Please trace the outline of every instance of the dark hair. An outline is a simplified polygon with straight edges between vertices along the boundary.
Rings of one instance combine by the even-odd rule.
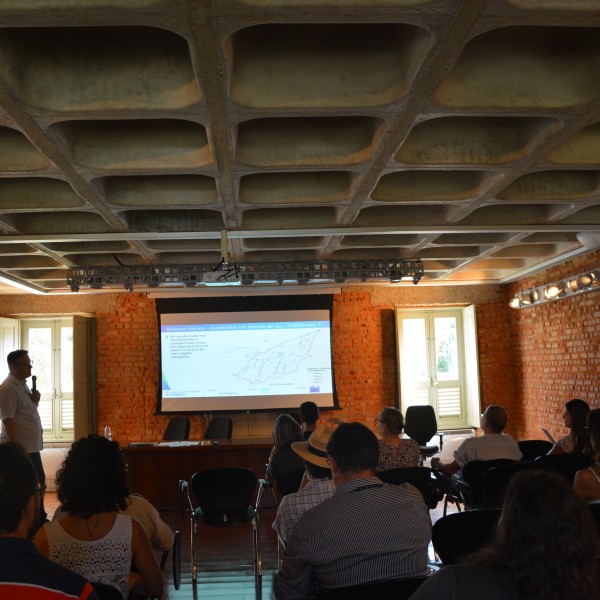
[[[567,598],[585,599],[596,597],[597,578],[594,551],[596,540],[596,529],[590,512],[585,503],[573,491],[564,477],[558,473],[541,469],[520,473],[514,476],[509,485],[495,538],[489,546],[476,554],[471,561],[490,569],[504,573],[511,582],[515,599],[563,600]]]
[[[375,469],[379,458],[379,446],[377,438],[371,430],[361,423],[354,422],[340,424],[332,434],[327,444],[327,454],[333,457],[337,465],[342,472],[358,472]]]
[[[301,404],[299,408],[299,413],[300,421],[309,425],[314,425],[319,418],[319,408],[314,402],[310,401],[306,401]]]
[[[9,534],[14,532],[20,524],[22,513],[32,495],[36,494],[38,483],[38,478],[34,467],[21,445],[11,441],[0,444],[0,534]]]
[[[589,436],[586,430],[587,421],[590,410],[589,405],[582,399],[576,398],[566,402],[565,407],[571,416],[572,421],[571,432],[575,439],[575,443],[574,452],[579,452],[590,455],[592,454],[592,450]]]
[[[596,461],[600,461],[600,409],[595,409],[590,411],[587,421],[590,440]]]
[[[57,495],[64,512],[86,518],[98,513],[119,511],[127,508],[126,500],[129,495],[126,463],[117,442],[92,434],[73,443],[64,462],[58,471],[56,477]]]
[[[489,405],[486,409],[484,413],[489,426],[496,433],[501,433],[504,429],[506,425],[507,421],[507,414],[504,408],[498,405]]]
[[[380,414],[379,419],[382,423],[386,425],[391,434],[398,435],[402,433],[404,426],[403,414],[395,408],[391,407],[385,407]]]
[[[302,432],[300,426],[290,415],[284,414],[280,414],[275,418],[272,435],[274,444],[276,448],[284,448],[290,446],[292,442],[301,441],[302,439]]]
[[[305,468],[308,474],[314,479],[319,479],[324,478],[331,479],[332,475],[330,469],[315,464],[305,460],[304,462]]]
[[[21,357],[24,356],[28,355],[28,351],[27,350],[19,349],[20,350],[15,350],[11,352],[7,355],[7,364],[12,365],[16,364]]]

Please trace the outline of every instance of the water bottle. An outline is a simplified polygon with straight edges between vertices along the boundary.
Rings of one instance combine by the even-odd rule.
[[[110,426],[108,425],[107,424],[104,430],[104,437],[107,439],[112,441],[112,431]]]

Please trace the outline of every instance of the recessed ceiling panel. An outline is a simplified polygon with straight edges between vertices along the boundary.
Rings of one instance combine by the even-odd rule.
[[[238,127],[236,160],[242,165],[257,167],[284,167],[350,165],[359,164],[371,159],[385,129],[384,121],[375,118],[360,117],[300,118],[269,118],[252,120],[241,123]]]
[[[167,109],[174,109],[192,106],[200,101],[200,91],[191,66],[188,46],[183,38],[166,30],[144,27],[61,27],[25,28],[5,28],[0,30],[0,52],[8,66],[9,80],[22,102],[37,108],[55,111]]]
[[[524,158],[531,150],[534,145],[555,123],[550,119],[534,117],[447,117],[430,119],[416,125],[411,131],[408,137],[395,156],[397,162],[418,165],[497,165],[514,162]]]
[[[384,106],[402,100],[408,92],[419,67],[432,46],[432,35],[425,30],[411,25],[386,23],[302,24],[282,24],[278,23],[244,28],[233,34],[227,45],[230,56],[231,71],[229,92],[232,100],[243,106],[269,109],[332,107],[365,107]]]

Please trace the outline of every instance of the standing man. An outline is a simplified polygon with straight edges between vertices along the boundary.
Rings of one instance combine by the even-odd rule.
[[[60,566],[43,557],[32,542],[28,539],[37,528],[39,511],[38,504],[40,491],[36,471],[21,446],[12,442],[0,444],[0,597],[4,599],[14,598],[44,600],[98,600],[92,586],[83,577]]]
[[[273,579],[273,590],[276,600],[300,600],[313,597],[323,590],[347,587],[370,582],[426,575],[428,545],[431,539],[431,522],[428,510],[419,491],[409,484],[393,485],[385,484],[374,475],[379,453],[378,440],[371,430],[359,423],[342,423],[332,434],[327,444],[326,451],[336,489],[332,496],[302,514],[290,534],[280,569]]]
[[[43,492],[45,488],[45,476],[40,453],[43,448],[43,435],[41,422],[38,410],[38,405],[41,397],[39,391],[30,389],[26,383],[27,378],[31,377],[32,363],[26,350],[16,350],[8,354],[7,359],[9,374],[0,386],[0,418],[2,422],[0,430],[0,444],[9,441],[20,443],[24,448],[37,473],[39,482],[42,486],[42,496],[40,502],[40,527],[47,519],[47,515],[44,509],[43,498]]]

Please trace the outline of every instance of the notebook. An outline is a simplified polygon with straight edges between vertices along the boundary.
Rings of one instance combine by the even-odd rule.
[[[548,439],[552,444],[556,444],[556,442],[552,436],[547,429],[543,428],[542,429],[543,433],[545,434]]]

